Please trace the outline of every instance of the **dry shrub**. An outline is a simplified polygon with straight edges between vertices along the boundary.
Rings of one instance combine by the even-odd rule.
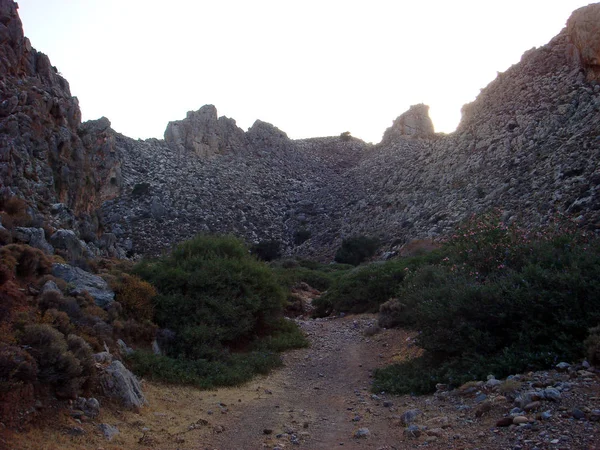
[[[52,268],[52,260],[42,251],[29,245],[11,244],[0,248],[0,256],[5,266],[16,271],[16,276],[24,278],[34,276],[42,276],[50,273]]]
[[[0,322],[10,322],[15,313],[27,308],[27,299],[23,292],[20,289],[18,285],[11,281],[9,281],[0,286]]]
[[[4,285],[5,283],[13,278],[13,271],[11,270],[3,264],[0,264],[0,286]]]
[[[53,386],[57,395],[66,398],[71,398],[77,395],[81,386],[85,382],[84,365],[70,349],[63,335],[57,330],[47,324],[27,325],[21,338],[21,344],[28,347],[28,352],[35,358],[38,368],[37,377],[39,382]]]
[[[100,319],[104,321],[108,319],[108,314],[105,310],[98,306],[92,303],[82,308],[82,312],[85,317],[93,320]]]
[[[132,319],[130,319],[122,324],[122,333],[121,337],[125,338],[124,340],[128,342],[147,344],[156,338],[156,333],[158,330],[158,326],[148,321],[140,323]]]
[[[52,326],[63,334],[66,335],[72,332],[74,327],[68,315],[64,312],[53,308],[54,309],[48,309],[44,314],[41,322],[48,324]]]
[[[16,227],[29,225],[32,219],[27,213],[27,205],[26,201],[18,197],[12,197],[2,201],[0,205],[0,210],[2,210],[2,224],[9,229]]]
[[[81,365],[82,369],[80,383],[81,381],[81,387],[85,390],[90,390],[96,375],[95,363],[93,357],[93,351],[90,345],[80,336],[73,334],[69,334],[67,338],[67,345],[70,352],[77,358]]]
[[[21,382],[32,382],[36,380],[37,368],[36,362],[31,355],[21,348],[17,346],[0,343],[0,382],[6,383]]]
[[[441,248],[441,243],[436,242],[432,239],[417,239],[409,242],[402,246],[399,253],[402,257],[422,255]]]
[[[152,320],[154,312],[153,299],[157,294],[156,289],[149,283],[136,276],[123,273],[116,279],[112,279],[111,286],[115,292],[117,299],[122,306],[127,316],[135,318],[139,320]]]
[[[4,228],[0,228],[0,245],[6,245],[12,243],[12,236],[11,232]]]
[[[400,323],[400,316],[404,308],[403,304],[397,298],[393,298],[380,305],[378,323],[379,326],[383,328],[392,328],[396,326]]]
[[[59,309],[63,302],[63,296],[61,292],[54,290],[50,290],[41,294],[38,298],[38,305],[41,311],[44,312],[49,309]]]

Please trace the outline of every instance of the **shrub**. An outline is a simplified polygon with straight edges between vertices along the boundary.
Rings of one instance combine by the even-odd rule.
[[[2,223],[6,228],[11,229],[16,227],[29,225],[31,221],[31,217],[27,213],[27,203],[24,199],[17,197],[12,197],[7,199],[0,199],[0,215],[2,219]]]
[[[351,133],[348,131],[347,131],[340,134],[340,139],[343,141],[350,141],[352,138]]]
[[[251,255],[240,240],[228,236],[199,236],[192,240],[181,244],[169,255],[153,261],[143,261],[133,271],[156,287],[158,294],[154,299],[155,319],[159,326],[168,330],[169,338],[162,341],[160,346],[168,355],[158,356],[145,352],[136,352],[131,358],[132,365],[137,374],[169,382],[193,384],[202,387],[237,384],[247,380],[256,373],[264,373],[281,364],[277,351],[306,345],[306,341],[294,323],[281,321],[285,295],[269,267]],[[115,329],[127,334],[130,324],[115,323]]]
[[[315,312],[317,316],[327,315],[334,311],[339,312],[357,313],[368,312],[377,312],[380,305],[395,295],[397,289],[404,278],[407,267],[407,262],[400,260],[378,262],[356,268],[337,279],[327,292],[319,298],[314,300]]]
[[[178,384],[190,384],[204,389],[208,389],[218,386],[232,386],[241,384],[249,380],[256,374],[265,374],[282,364],[281,359],[277,353],[256,351],[243,354],[234,354],[219,361],[208,361],[204,359],[192,360],[172,358],[168,356],[158,355],[145,351],[136,351],[127,358],[134,372],[146,378],[159,381]]]
[[[29,246],[30,245],[10,244],[0,248],[0,257],[3,261],[5,266],[9,269],[15,270],[18,277],[42,276],[51,272],[52,264],[52,260],[40,250]]]
[[[6,383],[23,382],[30,383],[36,381],[37,371],[37,364],[30,354],[23,349],[17,346],[0,343],[0,383]]]
[[[403,306],[391,315],[396,323],[409,326],[419,331],[417,343],[426,353],[418,364],[438,382],[456,384],[475,379],[484,379],[489,372],[499,377],[529,370],[544,369],[564,360],[571,361],[583,355],[583,342],[590,327],[600,322],[600,243],[581,233],[576,233],[556,223],[546,230],[523,230],[515,226],[507,227],[493,215],[485,215],[479,220],[473,219],[446,243],[439,256],[445,258],[410,269],[396,292],[396,296]],[[393,373],[406,379],[393,388],[388,384],[387,392],[404,393],[415,388],[406,377],[417,376],[410,366],[401,366],[378,373],[380,386],[386,380],[391,383]]]
[[[262,241],[256,244],[251,247],[251,253],[255,255],[260,259],[264,261],[270,261],[281,258],[281,242],[276,240],[268,240],[266,241]]]
[[[153,300],[157,293],[156,289],[149,283],[134,275],[130,275],[122,272],[119,277],[115,277],[110,284],[116,295],[116,299],[118,300],[127,316],[141,320],[152,320],[154,312]]]
[[[269,269],[265,264],[255,260],[240,241],[232,237],[199,236],[178,246],[170,256],[153,262],[144,262],[134,270],[158,289],[159,294],[155,299],[155,319],[160,326],[175,331],[178,337],[170,354],[194,359],[214,355],[222,346],[235,347],[243,346],[251,340],[268,332],[268,328],[282,312],[284,295]]]
[[[79,359],[70,351],[64,336],[58,331],[46,324],[26,326],[24,333],[21,337],[21,344],[28,347],[28,352],[33,356],[37,363],[37,377],[40,382],[53,386],[63,397],[74,397],[85,380],[81,378],[84,369]]]
[[[379,247],[379,243],[378,239],[365,236],[357,236],[343,240],[341,246],[335,254],[335,261],[339,263],[350,264],[356,266],[374,255]]]

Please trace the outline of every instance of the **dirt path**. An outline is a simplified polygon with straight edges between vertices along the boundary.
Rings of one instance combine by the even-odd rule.
[[[300,323],[311,340],[311,348],[285,354],[285,368],[262,381],[260,395],[240,408],[238,416],[235,421],[225,420],[227,429],[206,443],[220,449],[229,448],[233,449],[287,447],[290,443],[313,449],[330,449],[340,446],[347,448],[380,448],[398,441],[390,431],[386,420],[381,420],[386,411],[382,400],[369,391],[371,371],[389,361],[393,353],[390,341],[400,341],[406,338],[405,333],[398,331],[381,333],[372,337],[365,336],[364,332],[376,322],[370,315],[332,320],[308,321]],[[368,428],[369,438],[355,438],[355,433],[361,428]]]
[[[195,449],[237,450],[306,448],[311,450],[339,448],[360,449],[391,449],[402,433],[402,428],[389,429],[390,410],[395,409],[387,400],[370,392],[370,375],[373,369],[390,363],[398,351],[398,343],[410,341],[408,333],[401,330],[387,330],[369,337],[364,333],[377,322],[374,316],[363,315],[334,319],[301,321],[300,325],[307,334],[311,344],[309,348],[287,352],[284,356],[284,367],[265,377],[261,377],[241,387],[202,391],[186,387],[175,387],[146,383],[145,388],[150,405],[139,414],[125,413],[109,416],[108,411],[102,420],[118,426],[121,432],[112,442],[126,448]],[[355,437],[355,433],[362,428],[368,429],[368,437]],[[414,352],[417,348],[410,347],[409,352]]]
[[[600,372],[593,370],[548,371],[519,375],[513,392],[497,388],[488,388],[484,382],[473,382],[460,389],[423,397],[376,395],[370,392],[372,370],[418,353],[410,334],[402,330],[384,330],[370,337],[369,329],[377,322],[374,316],[362,315],[333,319],[300,321],[300,325],[310,338],[311,347],[284,354],[284,367],[240,387],[203,391],[193,388],[145,382],[144,389],[150,405],[137,412],[121,411],[117,405],[103,405],[100,416],[94,421],[76,424],[66,411],[53,426],[35,429],[20,435],[18,445],[8,446],[22,450],[86,449],[105,450],[139,449],[182,450],[282,450],[296,448],[310,450],[337,449],[371,449],[386,450],[419,448],[436,449],[600,449]],[[513,410],[518,396],[544,386],[555,386],[561,390],[559,402],[540,400],[539,405],[527,413],[528,423],[500,427],[496,424]],[[401,418],[408,411],[415,411],[417,433],[409,433]],[[119,432],[109,443],[98,429],[101,423],[117,427]],[[83,435],[73,436],[68,430],[74,426],[82,427]],[[585,419],[573,417],[577,409]],[[550,416],[543,419],[538,418],[542,412]],[[360,429],[366,436],[356,436]]]

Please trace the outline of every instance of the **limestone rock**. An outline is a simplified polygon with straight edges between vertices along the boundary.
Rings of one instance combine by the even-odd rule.
[[[114,398],[122,402],[123,405],[128,408],[137,408],[141,407],[147,403],[139,382],[135,376],[119,361],[114,361],[109,365],[102,369],[102,373],[100,376],[100,382],[104,394],[109,397]]]
[[[83,258],[86,250],[85,243],[79,239],[73,230],[59,229],[50,237],[50,241],[56,250],[57,249],[64,250],[68,262],[74,262]]]
[[[45,236],[45,232],[43,228],[30,228],[18,227],[15,231],[15,237],[19,240],[43,251],[48,254],[54,254],[54,250],[53,246],[48,243]]]
[[[208,157],[218,154],[226,153],[241,147],[245,144],[244,132],[236,124],[234,120],[224,117],[218,117],[216,108],[212,105],[205,105],[197,111],[190,111],[184,120],[170,122],[167,127],[164,136],[166,144],[171,148],[180,152],[187,151],[202,157]]]
[[[55,277],[60,278],[72,285],[70,293],[75,294],[79,294],[86,291],[94,298],[96,305],[104,308],[114,301],[114,292],[109,288],[107,283],[100,277],[73,266],[66,264],[53,264],[52,273]]]
[[[385,131],[382,142],[388,144],[400,137],[408,136],[409,137],[431,137],[435,134],[433,124],[429,116],[429,106],[422,104],[418,104],[410,107],[410,109],[401,115],[394,121],[392,126]]]
[[[573,12],[567,23],[567,31],[569,39],[575,48],[574,57],[586,70],[588,80],[593,81],[600,81],[600,3],[595,3],[578,9]]]

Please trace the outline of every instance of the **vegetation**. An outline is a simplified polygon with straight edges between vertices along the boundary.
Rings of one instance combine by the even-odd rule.
[[[379,241],[378,239],[365,236],[357,236],[343,240],[341,247],[338,250],[335,255],[335,261],[344,264],[350,264],[356,266],[373,256],[376,252],[379,246]]]
[[[265,241],[261,241],[251,247],[250,252],[260,259],[264,261],[270,261],[278,259],[281,257],[281,242],[276,240],[267,240]]]
[[[525,371],[546,368],[562,360],[571,361],[583,355],[583,342],[590,328],[600,321],[600,244],[583,233],[574,231],[565,221],[556,222],[544,230],[529,231],[502,223],[497,214],[489,214],[469,220],[442,248],[437,260],[408,269],[395,294],[399,307],[386,310],[393,322],[420,331],[416,343],[426,351],[422,358],[376,371],[374,389],[397,393],[426,393],[440,382],[458,385],[468,380],[483,379],[491,372],[498,377]],[[590,337],[588,348],[594,348],[594,340]]]
[[[282,322],[285,293],[266,264],[257,260],[238,239],[228,236],[213,236],[201,235],[178,246],[170,255],[154,261],[144,261],[135,268],[136,273],[156,287],[158,294],[154,299],[154,317],[158,326],[173,331],[176,337],[162,344],[168,355],[161,358],[144,352],[132,358],[134,368],[140,373],[168,381],[191,382],[200,386],[237,383],[277,365],[278,357],[275,353],[292,347],[304,346],[306,342],[295,326]]]

